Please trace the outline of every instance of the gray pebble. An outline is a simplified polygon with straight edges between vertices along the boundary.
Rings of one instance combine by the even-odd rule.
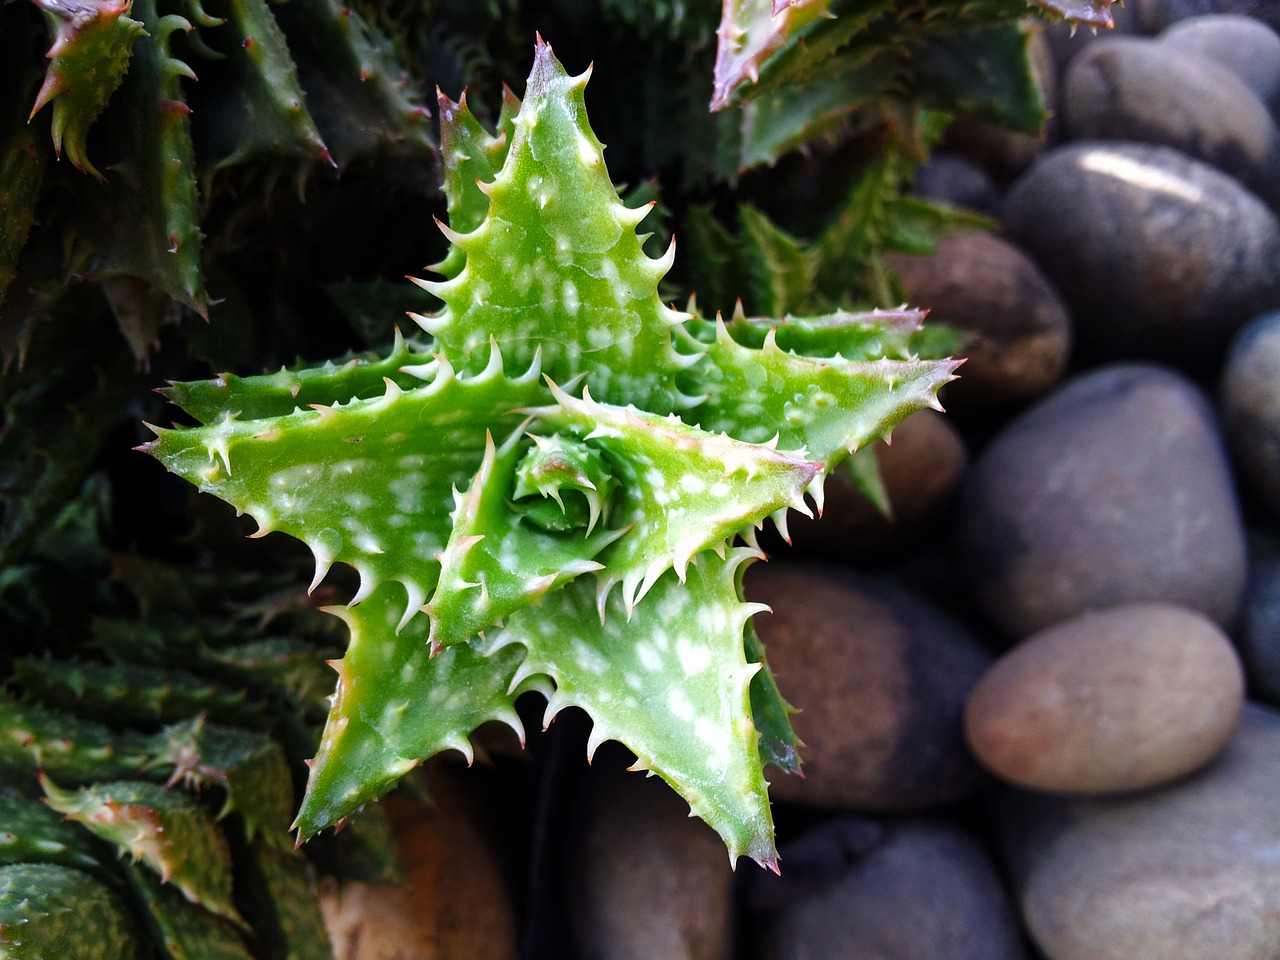
[[[852,575],[836,567],[774,563],[753,566],[746,575],[747,599],[768,604],[774,610],[753,620],[784,697],[799,709],[791,719],[801,741],[804,777],[774,776],[770,793],[776,799],[815,807],[876,811],[923,809],[968,796],[988,781],[963,744],[961,716],[967,694],[992,659],[961,626],[919,598],[880,582]]]
[[[1065,373],[1071,341],[1070,318],[1058,294],[1033,261],[1012,243],[983,231],[956,231],[943,237],[934,253],[925,257],[890,254],[885,261],[896,272],[911,302],[928,306],[931,321],[954,327],[967,337],[961,352],[967,358],[958,380],[946,388],[941,398],[945,404],[997,404],[1029,401],[1048,391]]]
[[[782,849],[782,877],[755,877],[751,900],[759,910],[759,956],[775,960],[1018,960],[1026,956],[1008,899],[988,857],[973,839],[948,824],[915,820],[883,826],[856,820],[839,820],[821,826]]]
[[[1231,624],[1238,610],[1245,580],[1245,541],[1230,472],[1211,410],[1201,392],[1182,376],[1156,365],[1128,364],[1100,368],[1076,378],[1007,426],[977,459],[960,497],[955,533],[957,555],[981,605],[1014,636],[1022,637],[1093,608],[1143,601],[1165,601],[1199,610],[1221,624]]]
[[[435,958],[467,958],[471,960],[517,960],[519,936],[516,906],[494,837],[493,823],[482,813],[488,805],[482,791],[454,765],[434,760],[427,765],[431,804],[396,795],[381,802],[394,832],[396,849],[405,874],[404,884],[349,881],[339,884],[328,876],[321,888],[320,904],[336,960],[385,960],[392,957]]]
[[[1273,207],[1280,201],[1280,134],[1266,106],[1238,74],[1207,57],[1156,40],[1136,37],[1119,37],[1098,41],[1076,59],[1066,77],[1064,103],[1066,133],[1070,140],[1119,140],[1164,145],[1212,165],[1237,179]]]
[[[1259,20],[1236,14],[1218,14],[1188,18],[1175,23],[1159,36],[1162,44],[1198,54],[1214,61],[1239,75],[1261,101],[1273,110],[1280,105],[1280,35]]]
[[[1218,361],[1232,333],[1249,318],[1280,302],[1280,225],[1270,209],[1232,177],[1169,148],[1142,144],[1081,142],[1063,146],[1042,157],[1015,185],[1007,199],[1006,228],[1012,239],[1033,256],[1068,303],[1082,355],[1093,357],[1138,357],[1167,360],[1190,368],[1209,369]]]
[[[1272,312],[1257,318],[1243,328],[1232,343],[1222,380],[1222,409],[1232,451],[1244,477],[1269,507],[1280,514],[1280,312]]]
[[[1251,704],[1245,711],[1239,731],[1221,757],[1204,771],[1174,785],[1125,798],[1067,801],[1021,793],[1011,798],[1001,815],[1014,882],[1027,927],[1048,960],[1275,960],[1280,942],[1280,802],[1280,713]]]

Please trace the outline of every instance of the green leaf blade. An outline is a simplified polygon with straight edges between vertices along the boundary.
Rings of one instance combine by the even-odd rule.
[[[738,599],[733,569],[755,553],[741,548],[724,560],[706,553],[688,570],[688,583],[682,585],[672,572],[660,578],[629,620],[618,595],[612,596],[603,621],[597,614],[594,592],[577,582],[548,598],[542,611],[525,611],[513,618],[494,642],[519,644],[529,650],[521,675],[547,674],[557,686],[547,708],[548,720],[565,705],[583,708],[594,721],[588,752],[605,740],[618,740],[638,756],[637,769],[651,770],[671,784],[724,839],[732,862],[745,855],[765,866],[774,867],[773,826],[757,742],[759,736],[750,716],[748,686],[758,668],[744,656],[743,624],[759,608]]]
[[[603,163],[603,147],[587,123],[582,93],[588,76],[569,77],[546,45],[540,44],[505,162],[493,182],[483,188],[491,203],[485,220],[471,232],[447,231],[451,241],[465,252],[467,267],[452,280],[426,286],[445,302],[446,309],[426,323],[444,357],[460,371],[476,372],[487,363],[491,340],[496,339],[506,361],[522,369],[540,357],[543,371],[559,384],[585,373],[587,385],[601,398],[619,397],[652,409],[674,410],[681,400],[674,387],[675,375],[692,361],[677,354],[676,342],[695,354],[698,347],[678,329],[684,316],[663,305],[656,286],[671,264],[668,258],[649,260],[634,229],[647,211],[628,209],[619,198]]]
[[[334,824],[386,791],[421,760],[447,749],[457,749],[470,756],[469,733],[489,719],[508,724],[523,737],[510,688],[523,654],[515,647],[487,654],[476,644],[459,644],[430,657],[426,618],[416,618],[396,632],[404,601],[402,588],[386,585],[357,606],[330,610],[349,624],[352,636],[346,656],[334,665],[340,677],[320,747],[313,763],[303,803],[294,825],[303,840]]]

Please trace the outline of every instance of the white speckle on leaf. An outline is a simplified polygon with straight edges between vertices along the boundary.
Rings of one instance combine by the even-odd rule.
[[[694,474],[684,474],[680,480],[680,485],[683,490],[690,493],[700,493],[706,491],[706,483]]]
[[[672,688],[668,694],[668,705],[672,713],[681,720],[692,720],[694,715],[693,705],[684,691],[679,688]]]
[[[641,665],[647,670],[653,672],[658,672],[662,667],[662,660],[659,654],[652,644],[647,642],[642,642],[636,645],[636,653]]]
[[[691,676],[704,670],[711,664],[712,656],[710,649],[704,645],[695,645],[687,637],[681,636],[676,642],[676,652],[686,676]]]
[[[711,748],[711,761],[716,768],[722,770],[728,767],[732,752],[732,748],[729,731],[709,718],[700,716],[695,723],[694,728],[695,735]]]

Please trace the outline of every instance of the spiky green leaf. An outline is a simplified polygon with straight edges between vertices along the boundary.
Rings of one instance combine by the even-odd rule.
[[[102,180],[102,174],[88,161],[86,141],[89,129],[113,95],[127,72],[135,40],[147,33],[143,23],[128,17],[133,0],[81,0],[75,3],[42,2],[38,4],[45,10],[55,39],[46,56],[50,60],[45,79],[31,112],[32,117],[49,103],[53,104],[52,138],[55,151],[60,155],[65,151],[68,158],[79,169]]]
[[[350,626],[351,640],[345,657],[334,664],[339,679],[321,744],[314,760],[303,803],[295,825],[304,839],[341,820],[365,803],[377,798],[424,758],[452,748],[472,756],[468,735],[482,723],[493,719],[512,727],[523,739],[523,729],[514,708],[513,678],[522,658],[515,647],[489,654],[481,644],[460,644],[430,657],[427,618],[417,617],[397,631],[405,601],[403,588],[393,584],[381,587],[357,607],[331,609]]]
[[[748,687],[759,666],[746,661],[742,626],[759,607],[738,598],[733,569],[756,553],[739,547],[724,560],[706,552],[688,570],[685,584],[671,571],[656,581],[641,610],[629,618],[619,593],[611,594],[603,618],[597,615],[595,591],[575,584],[549,597],[541,611],[524,611],[507,625],[494,642],[524,646],[529,652],[518,676],[548,675],[557,687],[546,708],[547,721],[567,705],[583,708],[593,719],[588,755],[606,740],[618,740],[638,756],[635,769],[651,771],[665,779],[726,842],[731,862],[745,854],[765,866],[774,866],[773,827],[758,746],[759,735],[750,716]]]
[[[0,955],[13,960],[49,960],[74,957],[78,960],[119,960],[136,956],[138,949],[132,919],[124,905],[106,885],[83,871],[61,865],[28,863],[0,867]]]
[[[41,779],[49,805],[67,818],[80,823],[125,854],[155,872],[166,883],[172,883],[190,901],[235,922],[242,922],[231,900],[230,854],[225,840],[209,816],[188,794],[141,781],[119,781],[100,783],[74,791],[63,790],[46,777]]]

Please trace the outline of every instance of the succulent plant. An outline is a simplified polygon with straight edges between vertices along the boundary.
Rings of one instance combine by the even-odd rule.
[[[330,716],[296,825],[304,838],[356,811],[426,757],[448,748],[470,753],[466,735],[486,719],[520,726],[512,702],[526,688],[547,692],[547,721],[568,704],[585,708],[595,722],[591,745],[617,738],[637,754],[637,766],[662,776],[724,837],[732,860],[744,854],[768,866],[776,863],[762,761],[791,755],[785,706],[760,711],[779,726],[758,730],[750,703],[777,696],[762,667],[746,655],[743,631],[756,607],[741,600],[737,574],[754,557],[752,530],[770,516],[784,529],[787,509],[809,513],[805,493],[821,504],[821,479],[834,464],[934,398],[956,363],[912,359],[905,351],[919,316],[836,314],[782,325],[753,339],[748,323],[703,320],[664,306],[657,288],[675,253],[650,260],[635,229],[648,211],[626,207],[615,192],[584,110],[585,74],[572,78],[540,41],[523,102],[502,135],[486,135],[463,103],[440,103],[451,214],[449,280],[420,282],[445,303],[438,314],[414,317],[431,344],[396,348],[381,385],[360,366],[176,386],[169,394],[204,426],[161,430],[147,449],[170,469],[257,519],[262,534],[281,530],[306,542],[316,558],[316,585],[335,561],[355,567],[361,583],[349,606],[335,610],[352,630]],[[806,353],[780,349],[791,325]]]

